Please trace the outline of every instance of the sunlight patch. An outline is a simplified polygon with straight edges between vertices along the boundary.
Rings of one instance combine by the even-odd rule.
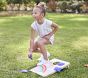
[[[64,26],[59,26],[59,28],[64,28]]]
[[[84,21],[88,20],[87,18],[73,18],[68,20],[75,20],[80,21]]]
[[[79,40],[76,41],[72,43],[72,47],[74,47],[76,49],[87,49],[88,47],[88,37],[80,37]]]
[[[0,19],[0,23],[6,22],[11,20],[7,19],[9,20],[5,19]]]
[[[0,36],[2,36],[3,33],[0,32]]]
[[[0,23],[7,21],[6,19],[0,19]]]
[[[28,60],[27,56],[25,56],[19,55],[18,57],[17,55],[17,60],[21,62],[25,60]]]

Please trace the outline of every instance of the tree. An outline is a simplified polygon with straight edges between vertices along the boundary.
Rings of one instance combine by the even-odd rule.
[[[61,12],[66,13],[68,11],[66,10],[68,7],[67,2],[63,1],[65,2],[61,2],[63,3],[60,5]]]
[[[57,11],[56,10],[56,7],[57,5],[55,0],[49,0],[47,4],[48,8],[53,12]]]
[[[4,0],[0,0],[0,11],[5,10],[4,8],[6,5],[6,1]]]
[[[27,9],[27,4],[28,4],[32,1],[28,0],[22,0],[22,4],[24,4],[25,8],[26,11]]]
[[[15,5],[15,0],[6,0],[7,3],[10,7],[13,12],[13,9]]]

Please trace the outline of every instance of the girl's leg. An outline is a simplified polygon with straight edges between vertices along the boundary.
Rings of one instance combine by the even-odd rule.
[[[47,40],[42,38],[38,40],[34,43],[33,50],[32,52],[37,52],[42,53],[45,60],[48,60],[47,56],[47,52],[45,48],[45,44],[49,44],[51,43]],[[29,52],[28,55],[29,58],[32,59],[32,53]],[[31,56],[30,57],[30,55],[31,55]]]
[[[47,40],[43,38],[41,38],[37,43],[37,44],[40,49],[41,53],[42,53],[45,60],[48,60],[46,48],[45,50],[45,44],[49,44],[50,42]]]
[[[38,45],[37,42],[35,42],[33,47],[33,51],[31,51],[36,53],[37,52],[41,53],[39,47],[38,49]]]
[[[35,42],[33,48],[34,49],[30,52],[29,50],[28,56],[31,60],[32,58],[32,52],[40,52],[40,50],[38,48],[37,42]]]
[[[88,67],[88,64],[83,65],[86,67]]]

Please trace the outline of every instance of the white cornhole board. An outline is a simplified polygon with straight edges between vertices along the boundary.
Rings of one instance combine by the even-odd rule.
[[[31,69],[30,71],[31,71],[41,76],[45,77],[55,73],[56,72],[58,71],[54,70],[56,67],[61,69],[61,70],[65,68],[68,68],[70,64],[71,63],[58,59],[55,58],[49,61],[52,62],[54,64],[54,63],[58,63],[59,64],[57,65],[58,64],[54,65],[53,65],[48,68],[47,68],[45,72],[40,71],[41,70],[41,66],[40,69],[39,71],[39,67],[40,66],[37,66]],[[59,63],[63,63],[63,65],[60,65]],[[59,72],[60,72],[60,71],[59,70]]]

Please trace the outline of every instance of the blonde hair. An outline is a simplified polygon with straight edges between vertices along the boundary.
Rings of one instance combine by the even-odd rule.
[[[40,10],[42,14],[43,12],[45,17],[46,13],[46,4],[44,2],[40,2],[39,4],[34,7],[41,9]]]
[[[46,9],[46,3],[42,2],[41,2],[37,5],[43,7]]]

